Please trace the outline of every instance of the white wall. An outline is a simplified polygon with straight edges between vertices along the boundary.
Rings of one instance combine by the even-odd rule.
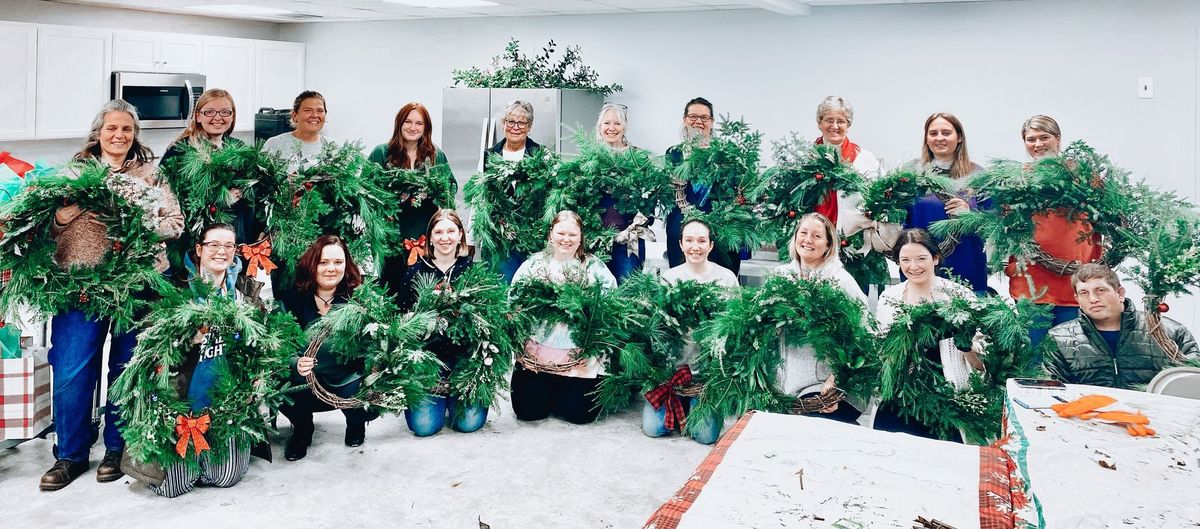
[[[2,0],[0,4],[0,21],[84,26],[88,27],[198,34],[207,35],[272,40],[278,39],[279,25],[273,23],[171,14],[34,0]]]

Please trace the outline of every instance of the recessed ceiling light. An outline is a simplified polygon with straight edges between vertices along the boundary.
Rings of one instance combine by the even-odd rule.
[[[436,8],[455,8],[478,7],[494,6],[499,5],[495,2],[487,0],[383,0],[384,2],[389,3],[401,4],[415,7]]]
[[[208,5],[186,6],[185,9],[213,14],[224,15],[257,16],[275,16],[295,14],[294,11],[257,6],[238,4],[226,4],[222,5]]]

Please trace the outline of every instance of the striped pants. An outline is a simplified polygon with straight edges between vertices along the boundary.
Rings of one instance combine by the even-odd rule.
[[[150,485],[151,490],[161,496],[172,498],[188,493],[197,485],[221,487],[233,487],[247,474],[250,455],[249,447],[238,449],[236,438],[230,438],[227,443],[227,456],[219,461],[213,461],[208,454],[201,456],[198,468],[190,468],[183,462],[176,463],[167,469],[164,481],[158,486]]]

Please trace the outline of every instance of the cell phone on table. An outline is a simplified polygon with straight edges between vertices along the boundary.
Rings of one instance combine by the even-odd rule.
[[[1048,389],[1053,390],[1066,389],[1065,384],[1059,381],[1050,379],[1048,379],[1014,378],[1014,382],[1020,387],[1030,389]]]

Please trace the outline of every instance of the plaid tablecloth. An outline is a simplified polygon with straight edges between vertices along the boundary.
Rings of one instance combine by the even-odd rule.
[[[1010,380],[1006,389],[1006,437],[1001,444],[1015,464],[1014,481],[1022,507],[1017,508],[1018,528],[1122,528],[1193,528],[1200,519],[1200,401],[1096,386],[1072,385],[1056,393],[1046,390],[1021,388]],[[1056,394],[1069,401],[1086,394],[1104,394],[1118,399],[1115,409],[1139,410],[1150,418],[1156,437],[1130,437],[1123,428],[1092,421],[1059,418],[1052,410],[1029,409],[1015,402],[1019,400],[1032,408],[1055,402],[1051,397]]]
[[[649,518],[644,529],[690,529],[828,527],[842,519],[844,524],[861,523],[865,527],[913,527],[916,516],[937,520],[958,529],[1012,529],[1011,478],[1012,464],[1004,452],[996,448],[961,445],[878,431],[819,418],[751,412],[741,418],[718,442],[690,479]]]

